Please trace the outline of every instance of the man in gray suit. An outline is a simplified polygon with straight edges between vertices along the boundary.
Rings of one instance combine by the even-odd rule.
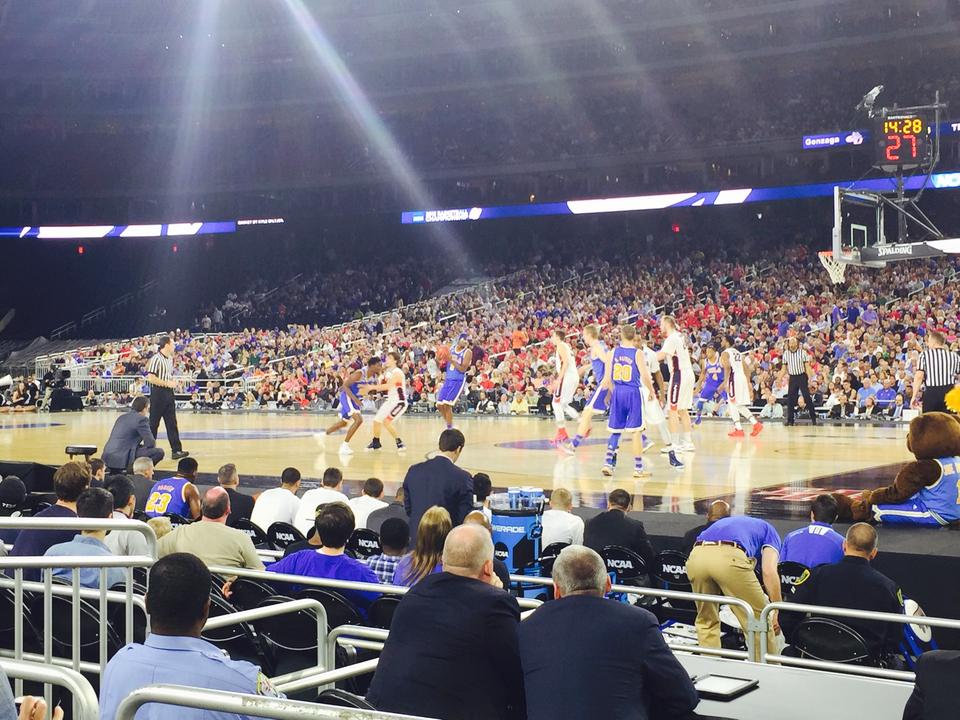
[[[133,400],[130,411],[121,415],[116,421],[101,456],[108,468],[121,471],[128,469],[137,457],[149,457],[155,465],[162,461],[164,453],[163,449],[156,446],[156,440],[151,431],[148,418],[149,401],[146,397],[140,396]]]

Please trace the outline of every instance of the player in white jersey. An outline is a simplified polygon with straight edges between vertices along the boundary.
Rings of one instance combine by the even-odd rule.
[[[557,377],[553,384],[553,401],[552,405],[557,426],[557,432],[553,441],[554,447],[560,447],[563,442],[570,440],[566,428],[566,417],[576,421],[580,414],[570,405],[580,381],[579,373],[577,368],[573,351],[568,343],[564,341],[565,335],[563,330],[558,328],[554,330],[551,337],[555,348],[554,361]]]
[[[694,373],[685,337],[678,327],[674,316],[666,315],[660,320],[660,329],[664,339],[661,349],[657,354],[658,361],[666,361],[670,371],[670,380],[668,402],[670,431],[674,438],[680,437],[680,441],[675,443],[671,449],[681,451],[691,452],[695,450],[692,440],[692,425],[689,411],[693,401],[693,391],[695,383]]]
[[[639,344],[643,357],[656,391],[652,394],[645,386],[641,388],[643,404],[643,416],[646,424],[656,426],[661,436],[664,446],[660,451],[670,455],[670,465],[680,470],[684,467],[683,463],[677,459],[675,454],[670,454],[673,448],[671,434],[666,421],[661,404],[661,397],[665,392],[665,385],[656,352],[646,344],[646,339],[640,339]],[[654,444],[644,436],[644,450]]]
[[[592,372],[595,385],[595,389],[586,403],[583,411],[580,415],[580,420],[576,435],[570,443],[560,446],[564,451],[572,453],[590,433],[592,418],[595,413],[603,413],[607,411],[609,404],[609,391],[603,387],[603,382],[612,353],[600,339],[599,327],[592,324],[584,327],[582,334],[589,351],[589,361],[577,373],[583,377]]]
[[[728,412],[734,423],[734,430],[727,434],[734,438],[743,438],[744,434],[741,422],[741,417],[746,418],[752,426],[751,436],[756,436],[762,431],[763,427],[762,423],[758,422],[750,410],[749,405],[752,401],[752,389],[743,365],[744,356],[735,346],[733,337],[725,334],[721,341],[723,349],[721,356],[721,363],[724,369],[724,374],[727,379]]]
[[[398,451],[405,451],[405,445],[395,429],[394,424],[406,411],[408,406],[404,372],[399,366],[401,358],[399,353],[392,351],[387,353],[385,364],[386,369],[380,384],[361,387],[361,393],[366,394],[372,392],[386,392],[387,396],[375,415],[373,426],[373,439],[366,449],[370,451],[381,450],[380,435],[384,426],[395,440]]]

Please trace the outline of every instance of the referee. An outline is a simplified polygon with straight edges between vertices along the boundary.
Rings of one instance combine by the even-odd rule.
[[[161,418],[163,419],[168,439],[172,452],[172,459],[178,460],[188,456],[188,452],[183,451],[178,429],[174,390],[176,383],[173,379],[173,369],[172,356],[174,352],[174,344],[172,338],[165,336],[159,340],[157,353],[151,358],[147,368],[147,382],[151,387],[150,410],[150,427],[154,437],[158,437],[158,431]]]
[[[935,412],[948,412],[945,402],[945,395],[955,386],[958,374],[960,374],[960,355],[946,348],[944,335],[936,330],[927,333],[927,349],[922,352],[919,360],[918,369],[914,377],[913,387],[912,406],[919,407],[918,396],[923,385],[922,404],[922,413]]]
[[[813,425],[817,425],[816,411],[808,386],[808,374],[809,370],[807,353],[800,345],[799,341],[796,336],[788,338],[787,347],[783,354],[785,369],[789,376],[787,399],[787,419],[785,425],[790,426],[794,425],[794,410],[799,393],[803,396]]]

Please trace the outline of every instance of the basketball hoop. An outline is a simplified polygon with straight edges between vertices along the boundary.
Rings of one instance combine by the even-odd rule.
[[[818,255],[820,262],[827,271],[833,284],[840,284],[844,282],[845,278],[845,273],[846,263],[840,262],[834,259],[832,251],[820,251]]]

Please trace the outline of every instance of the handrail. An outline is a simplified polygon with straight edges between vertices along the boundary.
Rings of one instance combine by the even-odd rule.
[[[99,716],[99,704],[97,696],[88,680],[80,673],[70,669],[50,666],[37,662],[29,662],[0,658],[0,669],[10,678],[25,680],[64,687],[69,691],[73,699],[73,717],[77,720],[93,720]]]
[[[146,523],[131,519],[54,518],[30,517],[19,518],[13,517],[0,517],[0,530],[6,529],[65,530],[75,530],[79,532],[85,530],[133,531],[139,533],[145,537],[152,560],[157,557],[157,539],[154,530]],[[14,567],[15,565],[0,563],[0,567]],[[6,561],[19,558],[0,558],[0,561]],[[51,567],[32,565],[28,567]],[[108,565],[113,568],[118,565]]]
[[[271,681],[278,690],[287,693],[294,693],[325,686],[333,686],[340,681],[375,671],[380,658],[373,658],[368,660],[308,676],[278,684],[275,680]]]
[[[230,713],[240,716],[271,718],[275,720],[302,720],[306,718],[316,718],[320,720],[423,720],[427,719],[382,712],[350,708],[338,708],[310,702],[305,702],[182,686],[161,684],[148,686],[134,691],[121,702],[114,720],[133,720],[139,708],[147,703],[154,703]]]
[[[364,627],[351,625],[342,625],[331,630],[327,637],[327,662],[329,667],[335,667],[336,657],[336,650],[337,644],[340,638],[345,636],[379,641],[384,642],[388,639],[389,631],[385,629]]]

